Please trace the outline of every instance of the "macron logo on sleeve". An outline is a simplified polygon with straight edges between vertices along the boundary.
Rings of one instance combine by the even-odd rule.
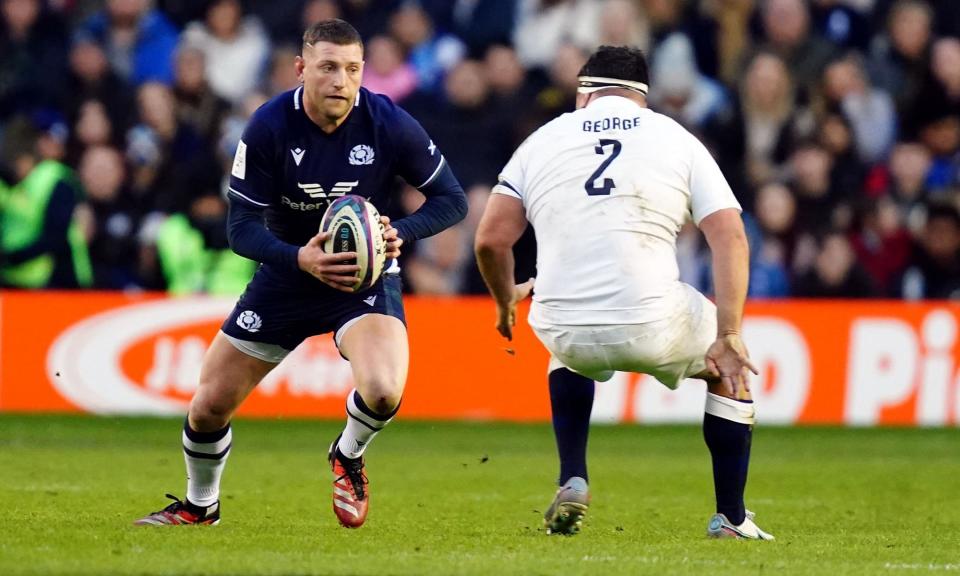
[[[246,155],[247,146],[241,139],[238,143],[233,164],[232,167],[231,174],[235,177],[242,180],[245,179]]]

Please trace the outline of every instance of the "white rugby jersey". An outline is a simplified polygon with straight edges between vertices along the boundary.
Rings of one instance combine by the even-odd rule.
[[[504,168],[494,192],[520,198],[536,234],[538,271],[530,324],[602,325],[644,323],[662,319],[674,313],[672,307],[681,295],[675,238],[688,216],[696,223],[719,209],[741,207],[713,158],[700,142],[676,122],[621,96],[602,96],[580,110],[560,116],[536,131],[521,145]]]

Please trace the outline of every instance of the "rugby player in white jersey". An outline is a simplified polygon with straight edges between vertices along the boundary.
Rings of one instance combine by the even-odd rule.
[[[508,162],[484,212],[475,241],[479,267],[497,304],[497,330],[511,340],[517,303],[532,292],[534,280],[515,286],[512,248],[529,221],[535,230],[538,247],[536,289],[529,317],[530,325],[551,354],[548,371],[554,429],[560,458],[559,488],[544,518],[549,533],[577,533],[589,503],[586,446],[595,382],[609,380],[617,370],[649,374],[673,390],[687,377],[707,381],[703,434],[712,457],[717,508],[708,525],[708,536],[753,539],[773,539],[756,525],[743,503],[754,415],[747,374],[755,370],[739,333],[748,280],[748,249],[738,203],[715,162],[703,145],[676,122],[645,107],[649,73],[643,53],[635,48],[603,46],[592,55],[579,74],[577,110],[554,119],[528,138]],[[712,255],[716,305],[679,279],[675,237],[689,216],[706,236]]]

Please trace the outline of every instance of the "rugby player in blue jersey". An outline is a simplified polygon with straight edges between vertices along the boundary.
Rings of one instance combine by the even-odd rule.
[[[229,237],[233,251],[262,264],[208,349],[182,434],[188,480],[185,498],[143,518],[137,524],[217,524],[220,518],[219,482],[232,445],[231,417],[251,391],[288,353],[309,336],[331,332],[340,351],[351,364],[356,388],[346,401],[347,425],[330,447],[328,456],[334,473],[333,502],[338,521],[346,527],[360,527],[367,516],[369,492],[362,454],[374,436],[390,422],[399,408],[408,368],[408,346],[396,259],[403,243],[433,235],[463,219],[467,209],[465,194],[441,154],[417,121],[387,98],[360,88],[363,71],[363,44],[357,30],[342,20],[327,20],[312,25],[303,35],[302,54],[294,61],[302,86],[271,99],[253,115],[238,146],[230,175]],[[391,223],[384,217],[388,259],[384,275],[369,289],[355,294],[350,289],[358,270],[354,253],[326,254],[321,247],[327,235],[318,233],[321,218],[331,199],[347,194],[361,195],[385,212],[398,175],[426,195],[426,202],[414,214]]]

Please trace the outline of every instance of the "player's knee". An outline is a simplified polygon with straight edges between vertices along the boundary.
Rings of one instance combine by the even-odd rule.
[[[221,429],[228,424],[232,415],[234,407],[228,403],[214,399],[195,397],[190,406],[189,415],[190,424],[193,429],[199,432],[212,432]]]
[[[362,385],[363,391],[361,394],[365,402],[371,410],[379,414],[388,414],[394,411],[399,404],[402,396],[403,387],[403,383],[399,382],[392,378],[381,377],[367,379]]]
[[[371,409],[379,414],[389,414],[395,410],[399,404],[402,396],[398,393],[382,393],[374,395],[372,402]]]

